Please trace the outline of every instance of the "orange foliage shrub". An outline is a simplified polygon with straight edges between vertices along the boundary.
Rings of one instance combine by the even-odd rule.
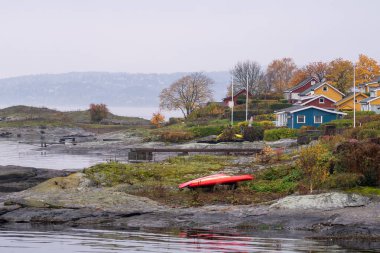
[[[153,113],[153,115],[151,119],[151,123],[158,128],[161,127],[162,124],[165,120],[164,114],[163,116],[160,112],[156,112],[158,113]]]
[[[89,108],[91,120],[93,122],[99,122],[104,119],[108,116],[109,111],[106,105],[104,104],[90,104],[90,110]]]

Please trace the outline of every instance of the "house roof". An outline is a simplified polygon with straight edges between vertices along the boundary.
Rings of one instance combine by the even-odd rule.
[[[284,91],[285,92],[292,92],[292,91],[297,89],[305,85],[310,81],[315,80],[315,78],[314,77],[311,77],[307,78],[302,81],[296,85]]]
[[[300,96],[304,96],[308,94],[310,92],[315,90],[324,85],[328,85],[328,86],[344,96],[345,94],[340,91],[328,83],[326,82],[321,82],[316,84],[304,91],[299,94]]]
[[[305,107],[301,105],[293,105],[293,106],[286,108],[276,111],[275,110],[275,114],[287,112],[291,112],[298,109],[303,108]]]
[[[234,93],[234,97],[238,96],[243,93],[246,93],[246,89],[243,89],[241,90],[235,94]],[[232,96],[228,96],[228,97],[223,98],[223,101],[228,100],[232,98]],[[248,93],[248,96],[251,97],[252,97],[252,95],[249,91]]]
[[[343,115],[347,115],[346,113],[338,112],[339,111],[334,111],[318,107],[314,106],[304,106],[300,105],[298,106],[294,106],[287,108],[286,108],[282,110],[274,113],[277,114],[283,113],[287,112],[292,113],[309,109],[314,109],[330,113]]]
[[[380,97],[368,97],[368,98],[361,100],[360,103],[363,104],[368,103],[374,100],[379,99],[380,99]]]
[[[380,76],[376,76],[372,81],[365,83],[359,84],[359,86],[366,86],[372,84],[380,83]]]
[[[346,96],[346,97],[339,101],[334,104],[338,105],[342,104],[348,101],[354,97],[354,93],[351,93]],[[368,98],[368,96],[363,93],[358,92],[355,97],[359,96],[360,95],[364,96],[364,97]]]
[[[318,96],[311,95],[309,96],[303,96],[298,98],[298,100],[302,100],[301,101],[305,100],[309,100],[314,98]]]
[[[336,101],[330,98],[323,95],[318,95],[320,96],[316,96],[312,98],[311,99],[306,101],[302,103],[301,104],[301,105],[305,105],[317,99],[321,98],[321,97],[329,100],[335,103]]]

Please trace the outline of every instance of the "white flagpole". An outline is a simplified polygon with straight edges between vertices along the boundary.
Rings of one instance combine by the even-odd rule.
[[[233,121],[234,105],[234,90],[233,75],[231,78],[231,89],[232,91],[231,90],[232,97],[231,95],[232,99],[231,114],[231,125],[233,128]]]
[[[248,85],[249,81],[248,83],[249,73],[247,68],[247,78],[246,83],[247,81],[246,86],[246,121],[248,121],[248,101],[249,103],[248,98],[248,94],[249,96],[248,89]]]
[[[353,82],[354,90],[354,94],[353,101],[354,105],[353,110],[353,116],[354,120],[353,124],[353,128],[356,128],[356,101],[355,103],[356,97],[356,84],[355,86],[356,80],[356,65],[355,62],[353,66],[354,74]]]

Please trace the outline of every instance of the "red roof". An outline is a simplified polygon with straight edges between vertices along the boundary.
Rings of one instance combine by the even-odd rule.
[[[246,92],[246,89],[242,89],[244,90],[240,90],[238,93],[234,94],[234,98],[235,98],[240,95],[244,93],[245,96]],[[223,101],[230,100],[231,100],[232,96],[229,96],[225,98],[224,97]],[[253,95],[249,92],[248,91],[248,96],[251,97],[253,97]]]

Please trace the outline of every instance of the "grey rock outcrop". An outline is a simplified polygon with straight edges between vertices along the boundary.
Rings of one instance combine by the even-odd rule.
[[[0,166],[0,192],[16,192],[24,190],[32,187],[38,184],[51,178],[58,177],[67,176],[72,172],[59,170],[40,169],[28,167],[12,166]]]
[[[369,202],[369,198],[360,195],[354,194],[350,194],[335,192],[330,192],[332,193],[327,193],[315,195],[289,196],[279,200],[275,203],[271,205],[271,208],[294,209],[311,209],[328,210],[340,208],[351,207],[357,207],[367,205]]]

